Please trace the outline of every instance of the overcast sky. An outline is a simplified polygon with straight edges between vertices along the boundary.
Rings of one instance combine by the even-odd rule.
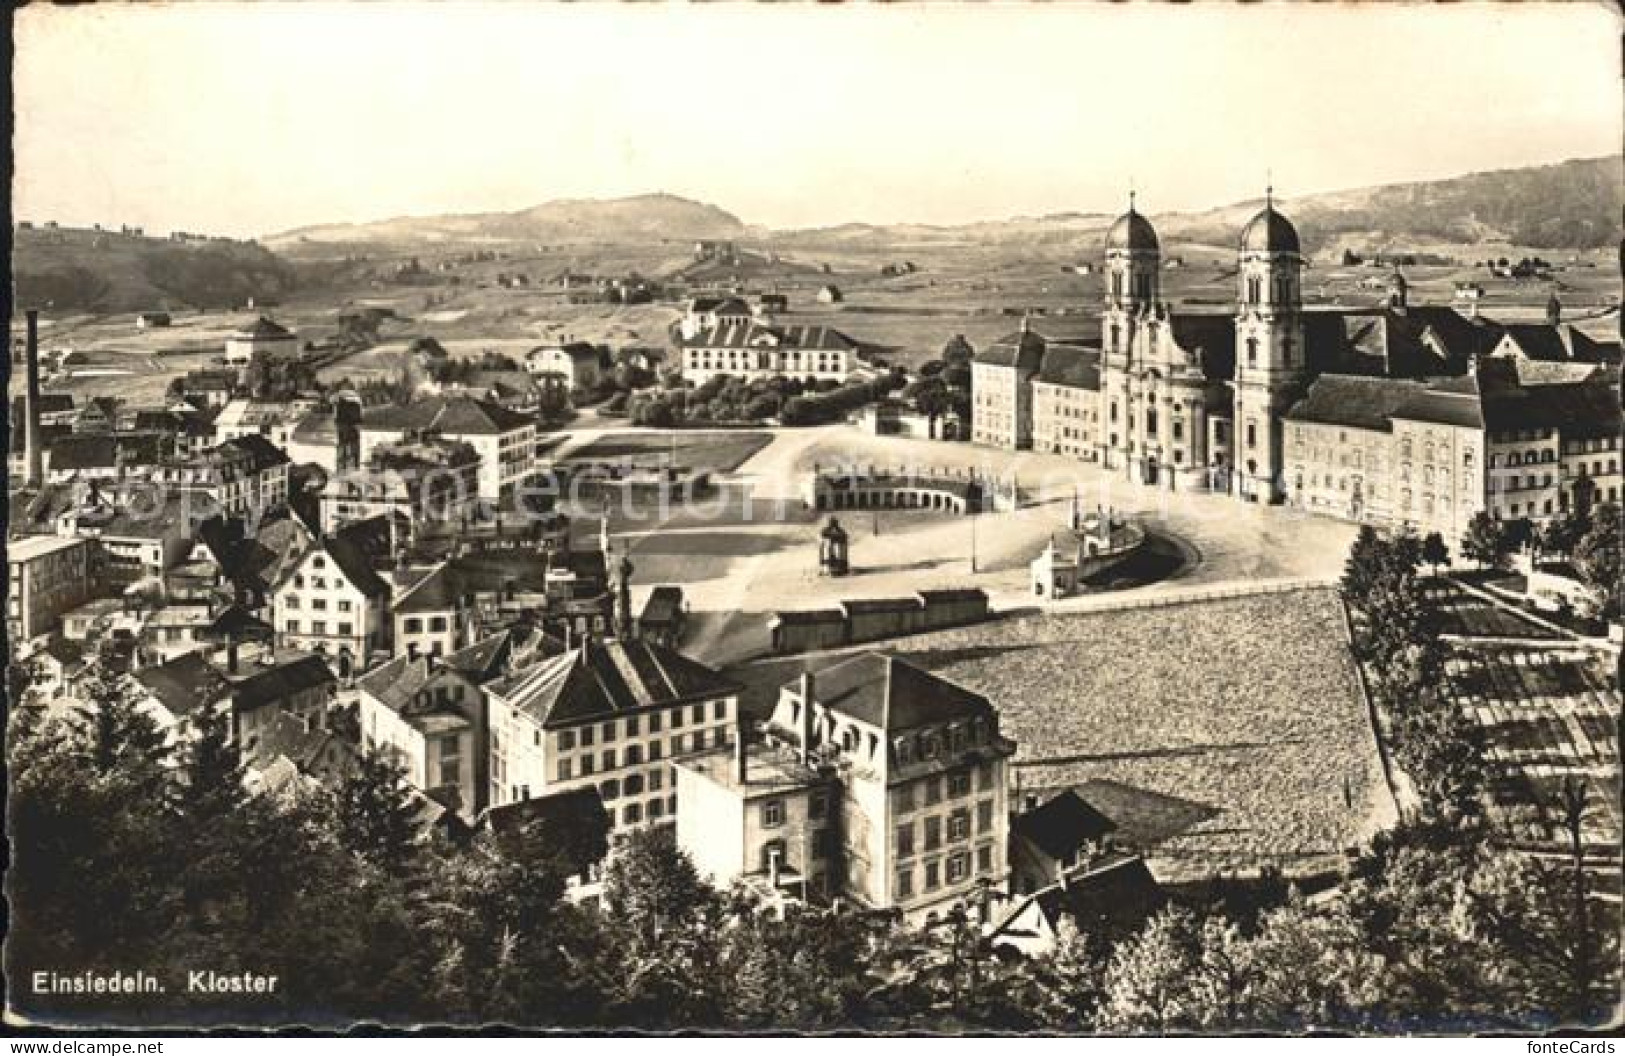
[[[27,8],[16,17],[16,217],[250,235],[321,222],[521,208],[552,199],[665,191],[717,204],[749,222],[785,228],[862,221],[947,222],[1120,207],[1132,179],[1148,212],[1208,207],[1259,194],[1269,170],[1282,196],[1606,154],[1622,143],[1619,25],[1605,5],[1302,6],[902,5],[879,7],[721,4],[699,7],[522,4],[200,4]]]

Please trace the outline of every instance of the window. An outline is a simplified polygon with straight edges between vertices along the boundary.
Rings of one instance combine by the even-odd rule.
[[[684,710],[680,707],[673,709],[671,716],[671,727],[676,730],[684,725]]]
[[[941,776],[931,776],[925,783],[925,804],[932,805],[940,802],[942,798]]]
[[[567,758],[559,760],[557,765],[558,781],[568,781],[573,778],[572,761]]]
[[[969,860],[968,855],[962,853],[949,856],[947,860],[947,879],[950,884],[961,882],[969,875]]]
[[[610,721],[602,724],[602,740],[606,745],[612,742],[616,739],[617,727],[615,722]]]
[[[627,717],[624,721],[625,736],[634,737],[639,735],[639,719],[636,715]]]
[[[619,782],[614,779],[604,780],[599,785],[600,798],[606,802],[611,801],[619,797],[620,791]]]
[[[574,749],[576,741],[574,731],[570,730],[565,730],[560,733],[559,738],[559,748],[563,751],[569,751]]]
[[[910,857],[914,852],[914,836],[915,828],[913,822],[906,822],[898,825],[895,830],[896,854],[900,857]]]
[[[978,791],[986,791],[991,787],[993,779],[993,764],[989,762],[982,762],[977,769],[977,785]]]
[[[897,870],[895,888],[895,898],[904,899],[911,897],[913,893],[913,871],[910,867]]]
[[[663,801],[657,799],[649,802],[647,809],[647,815],[650,820],[660,819],[664,813],[664,805]]]
[[[962,841],[969,838],[970,832],[970,816],[967,810],[957,810],[948,818],[948,838],[950,842]]]
[[[650,791],[662,791],[664,780],[664,768],[653,770],[648,776],[648,786]]]
[[[317,610],[321,610],[325,611],[327,607],[326,599],[321,597],[313,597],[311,600],[311,608]]]
[[[939,864],[935,862],[926,863],[925,870],[925,890],[934,890],[940,885],[939,876]]]
[[[914,794],[915,784],[905,784],[894,789],[892,795],[894,813],[904,813],[912,810],[915,805],[915,798]]]
[[[825,794],[821,792],[814,792],[809,799],[809,818],[813,820],[821,820],[827,815],[827,799]]]
[[[595,741],[593,726],[585,726],[580,729],[580,743],[583,748],[594,746]]]
[[[288,619],[285,623],[285,630],[288,632],[297,632],[299,628],[299,621],[296,619]]]
[[[326,624],[322,621],[312,621],[311,626],[311,633],[321,635],[326,633]]]
[[[1257,431],[1255,422],[1250,421],[1247,423],[1246,436],[1246,446],[1250,449],[1257,447]]]
[[[584,755],[580,760],[580,772],[583,777],[592,775],[595,771],[594,760],[591,755]]]
[[[762,825],[766,828],[774,828],[783,824],[785,819],[784,810],[784,801],[777,799],[765,801],[762,807]]]
[[[640,795],[644,790],[644,778],[640,775],[630,775],[623,782],[623,791],[625,795],[631,796]]]
[[[941,844],[941,818],[932,815],[924,820],[925,832],[924,844],[925,850],[930,851],[937,849]]]
[[[1249,337],[1246,342],[1247,358],[1247,365],[1250,367],[1257,367],[1258,340],[1254,337]]]
[[[290,595],[286,597],[284,604],[286,608],[292,609],[296,609],[300,607],[300,598],[296,595]]]
[[[718,726],[713,729],[713,747],[725,747],[728,743],[728,731],[726,727]]]
[[[337,611],[347,613],[351,611],[353,603],[348,599],[340,599],[337,603]]]
[[[983,800],[977,804],[977,833],[986,833],[992,828],[993,816],[993,802],[989,800]]]
[[[705,709],[703,704],[695,704],[692,709],[692,721],[697,724],[705,722]]]
[[[649,743],[648,748],[648,759],[652,762],[657,761],[663,758],[663,743],[657,740]]]
[[[948,776],[948,793],[950,798],[959,798],[969,795],[971,790],[971,772],[969,769],[953,773]]]
[[[716,700],[713,705],[713,718],[717,720],[724,720],[727,716],[727,704],[726,700]]]
[[[651,713],[648,717],[648,730],[651,734],[660,732],[662,728],[661,719],[661,713]]]
[[[441,615],[430,618],[429,627],[431,633],[444,633],[447,629],[447,619]]]
[[[625,764],[629,766],[638,765],[642,763],[642,748],[638,745],[635,744],[627,746],[625,750]]]
[[[617,764],[616,759],[616,753],[614,749],[606,749],[601,754],[602,768],[607,771],[615,768]]]
[[[627,804],[623,809],[622,816],[623,823],[629,825],[641,823],[642,818],[642,808],[640,804],[636,803]]]

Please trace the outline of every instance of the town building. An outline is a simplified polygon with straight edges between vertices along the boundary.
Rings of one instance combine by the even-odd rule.
[[[370,409],[362,415],[358,428],[359,441],[358,460],[366,465],[375,447],[409,439],[437,438],[468,443],[479,457],[478,496],[483,501],[511,509],[521,491],[542,471],[536,452],[536,420],[493,403],[465,396],[441,396],[417,400],[409,404]]]
[[[362,466],[331,475],[321,491],[321,515],[323,530],[330,532],[347,523],[381,516],[389,520],[397,540],[408,542],[416,538],[420,525],[465,523],[475,515],[479,494],[480,459],[471,443],[439,439],[382,442],[371,447],[368,459]]]
[[[810,670],[783,686],[760,741],[678,760],[678,840],[703,874],[722,887],[753,875],[795,883],[803,897],[823,899],[839,896],[871,908],[897,910],[913,924],[938,919],[952,907],[981,902],[986,892],[1004,889],[1008,876],[1007,766],[1016,746],[1000,734],[997,713],[986,699],[894,657],[870,652]]]
[[[831,327],[804,325],[778,326],[749,321],[729,321],[679,340],[680,367],[683,379],[697,385],[717,375],[748,380],[771,377],[792,377],[810,381],[844,381],[861,365],[860,344]]]
[[[589,389],[610,371],[610,360],[607,350],[583,341],[574,341],[559,344],[545,345],[532,349],[525,358],[524,367],[531,374],[560,376],[569,389]]]
[[[288,503],[290,458],[263,435],[246,434],[222,443],[180,464],[161,468],[153,475],[156,481],[188,497],[203,517],[218,514],[227,517],[257,518],[260,514]]]
[[[200,652],[186,652],[163,663],[146,666],[134,675],[138,706],[150,715],[172,743],[191,739],[195,721],[207,712],[219,709],[230,713],[233,689],[230,683]]]
[[[687,754],[728,744],[737,726],[739,686],[710,668],[662,645],[631,639],[591,640],[486,686],[490,719],[490,804],[499,806],[565,790],[596,787],[619,832],[649,824],[670,824],[680,804],[670,760]]]
[[[228,336],[225,345],[225,361],[229,364],[244,365],[250,362],[256,354],[262,352],[274,357],[293,358],[298,352],[297,334],[263,315],[241,327]]]
[[[295,655],[267,656],[259,663],[246,668],[239,674],[228,671],[234,720],[234,736],[247,755],[256,752],[258,741],[286,717],[308,732],[328,726],[328,710],[337,687],[334,674],[320,655]]]
[[[391,623],[389,617],[390,585],[374,570],[378,555],[371,553],[360,537],[374,526],[369,522],[359,522],[322,538],[301,557],[292,563],[269,592],[277,648],[308,651],[335,661],[339,677],[347,681],[370,665],[375,652],[389,649]]]
[[[23,643],[60,628],[64,614],[86,603],[96,590],[95,563],[92,552],[95,544],[85,538],[46,536],[32,536],[8,541],[6,545],[9,584],[7,598],[7,634],[12,643]]]
[[[484,808],[489,779],[485,772],[488,756],[484,702],[479,684],[464,673],[429,656],[408,657],[402,655],[376,668],[357,680],[360,735],[363,747],[383,755],[402,768],[407,782],[428,794],[444,789],[458,812],[470,821]]]

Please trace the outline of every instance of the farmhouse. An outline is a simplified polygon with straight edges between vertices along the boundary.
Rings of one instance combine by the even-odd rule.
[[[228,364],[244,365],[250,362],[256,354],[262,352],[274,357],[290,358],[296,355],[298,350],[297,334],[263,315],[241,327],[227,338],[225,346],[225,359]]]

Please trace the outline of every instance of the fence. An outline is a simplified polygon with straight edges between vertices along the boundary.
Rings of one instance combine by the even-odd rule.
[[[1075,596],[1045,606],[1042,611],[1061,613],[1104,612],[1172,607],[1191,603],[1295,592],[1310,589],[1330,588],[1335,581],[1327,577],[1264,581],[1250,584],[1181,589],[1152,594],[1132,594],[1119,597],[1106,594]]]

